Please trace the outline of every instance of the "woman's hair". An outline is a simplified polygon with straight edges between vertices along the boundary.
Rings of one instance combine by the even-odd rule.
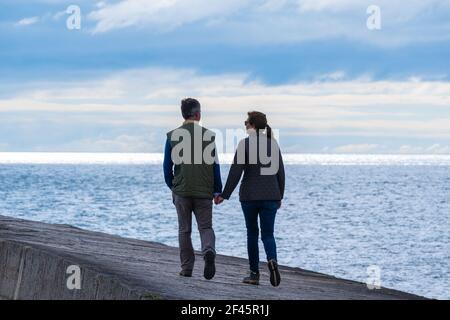
[[[268,125],[266,116],[264,113],[256,111],[252,111],[248,112],[248,120],[249,124],[254,125],[257,131],[266,129],[266,134],[268,138],[272,138],[272,130],[270,126]]]

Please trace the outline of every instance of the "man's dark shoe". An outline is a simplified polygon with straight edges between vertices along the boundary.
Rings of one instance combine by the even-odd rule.
[[[192,273],[191,271],[187,271],[183,270],[179,272],[179,275],[185,277],[192,277]]]
[[[259,282],[260,274],[255,272],[250,272],[250,274],[249,276],[244,278],[243,281],[243,283],[255,285],[259,285]]]
[[[278,270],[278,265],[276,261],[272,259],[268,261],[268,266],[270,273],[270,283],[275,287],[279,285],[281,281],[280,274]]]
[[[204,270],[204,277],[208,280],[212,279],[214,276],[216,271],[215,266],[215,253],[211,250],[210,250],[205,253],[204,258],[205,263]]]

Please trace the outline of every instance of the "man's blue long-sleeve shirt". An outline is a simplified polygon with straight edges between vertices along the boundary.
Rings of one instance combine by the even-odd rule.
[[[173,184],[172,182],[174,177],[173,172],[173,168],[174,164],[172,160],[171,153],[171,145],[169,139],[167,139],[165,145],[164,151],[164,155],[163,168],[165,181],[168,187],[172,190]],[[221,194],[222,192],[222,185],[220,167],[218,161],[215,161],[213,165],[214,177],[214,195]]]

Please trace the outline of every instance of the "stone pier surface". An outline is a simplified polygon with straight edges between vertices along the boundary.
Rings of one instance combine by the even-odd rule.
[[[193,278],[179,277],[179,256],[178,249],[157,243],[120,237],[103,233],[88,231],[67,225],[48,224],[0,216],[0,299],[192,299],[227,299],[245,300],[262,299],[267,300],[289,299],[422,299],[422,297],[390,289],[369,290],[365,284],[341,279],[297,268],[280,266],[282,281],[280,286],[275,288],[270,285],[266,265],[262,264],[261,285],[257,286],[242,284],[241,280],[246,274],[248,267],[247,260],[230,256],[218,255],[216,261],[217,272],[215,277],[210,281],[203,279],[203,258],[197,254]],[[68,266],[79,266],[81,273],[81,289],[68,289],[67,282],[73,273],[67,273]]]

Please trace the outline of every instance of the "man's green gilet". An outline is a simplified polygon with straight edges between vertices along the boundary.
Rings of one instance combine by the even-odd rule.
[[[214,181],[213,163],[205,163],[203,155],[207,146],[211,144],[215,137],[213,132],[201,126],[196,122],[186,120],[182,126],[167,133],[167,136],[170,142],[172,151],[172,160],[174,163],[174,175],[172,191],[180,196],[187,197],[213,199]],[[189,132],[189,139],[185,141],[182,146],[180,145],[185,137],[187,132]],[[190,159],[190,161],[180,161],[180,156],[184,159]],[[190,148],[190,158],[189,151],[184,150],[185,146]],[[215,143],[214,145],[213,152],[208,153],[215,155]],[[207,137],[208,141],[203,141],[203,136]],[[207,151],[212,149],[210,145]],[[179,152],[180,148],[183,151]]]

